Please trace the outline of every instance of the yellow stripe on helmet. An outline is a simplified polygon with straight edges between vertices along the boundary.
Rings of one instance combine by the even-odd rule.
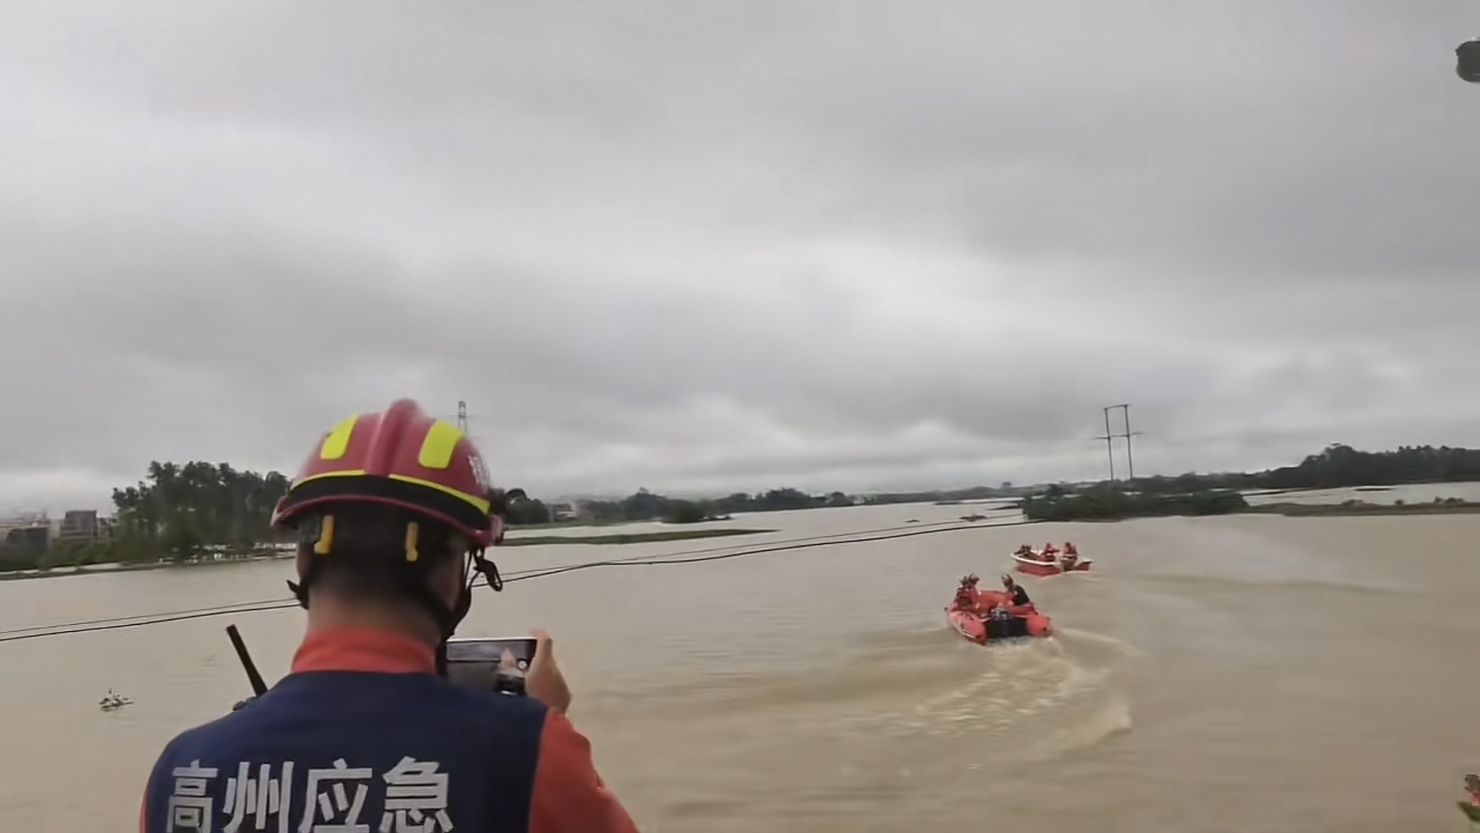
[[[342,459],[346,453],[358,419],[358,415],[348,418],[335,425],[323,441],[320,448],[320,459],[328,461]]]
[[[462,431],[452,424],[438,419],[429,429],[424,439],[419,453],[418,462],[424,468],[434,470],[444,470],[449,468],[458,443],[464,438]]]

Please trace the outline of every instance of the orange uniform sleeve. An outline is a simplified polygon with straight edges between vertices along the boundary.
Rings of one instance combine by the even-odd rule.
[[[637,833],[636,825],[616,797],[604,784],[595,769],[589,741],[581,735],[563,714],[551,709],[548,713],[542,735],[531,806],[530,833]]]

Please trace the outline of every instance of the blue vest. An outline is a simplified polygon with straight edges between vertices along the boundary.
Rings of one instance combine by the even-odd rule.
[[[165,748],[150,777],[145,802],[146,833],[447,833],[528,833],[530,809],[546,709],[536,701],[454,686],[433,675],[335,671],[292,674],[238,712],[180,735]]]

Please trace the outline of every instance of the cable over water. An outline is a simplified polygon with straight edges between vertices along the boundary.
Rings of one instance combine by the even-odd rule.
[[[514,572],[504,575],[505,583],[531,580],[596,568],[688,565],[783,552],[893,540],[956,532],[1034,524],[1023,519],[999,523],[950,523],[923,529],[916,527],[892,527],[826,536],[812,536],[776,542],[766,546],[732,551],[735,547],[713,547],[663,555],[648,555],[585,562],[571,565]],[[289,596],[279,599],[264,600],[156,613],[102,618],[0,631],[0,643],[135,628],[226,615],[265,612],[294,608],[299,604]]]

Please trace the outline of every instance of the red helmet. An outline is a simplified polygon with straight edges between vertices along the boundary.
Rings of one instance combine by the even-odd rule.
[[[357,415],[340,422],[324,435],[274,510],[272,524],[290,526],[309,510],[344,503],[367,503],[394,506],[449,525],[481,548],[502,539],[502,520],[491,515],[489,477],[481,455],[469,439],[453,424],[428,416],[414,401],[404,398],[393,403],[385,412]]]

